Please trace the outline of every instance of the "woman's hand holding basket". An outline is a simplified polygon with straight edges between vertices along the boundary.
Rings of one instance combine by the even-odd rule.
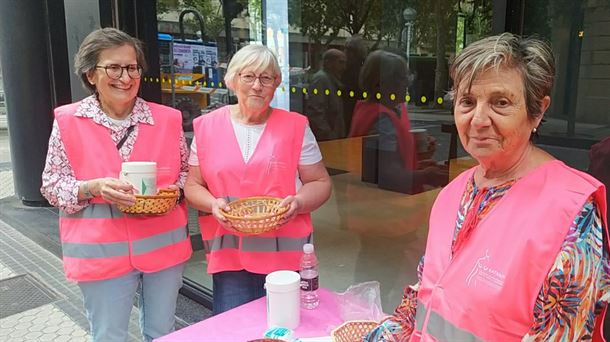
[[[279,206],[282,207],[289,207],[288,211],[285,213],[279,223],[279,225],[283,225],[293,219],[298,214],[300,209],[302,206],[298,198],[295,196],[290,195],[283,199]]]
[[[230,210],[227,202],[225,198],[216,198],[212,203],[212,214],[217,221],[225,228],[229,229],[231,228],[231,224],[223,214],[222,211],[226,212]]]

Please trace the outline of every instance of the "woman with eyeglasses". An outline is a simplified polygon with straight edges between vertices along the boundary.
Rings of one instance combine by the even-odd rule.
[[[144,342],[173,332],[177,294],[182,285],[183,267],[193,252],[186,230],[187,218],[185,203],[177,205],[165,215],[153,216],[137,216],[122,214],[115,205],[129,206],[135,203],[134,186],[118,179],[122,161],[156,161],[158,169],[164,170],[157,176],[157,188],[182,188],[187,176],[188,150],[182,130],[181,112],[137,97],[142,73],[147,66],[140,41],[117,29],[105,28],[91,32],[84,40],[75,58],[75,71],[92,95],[80,101],[56,108],[45,168],[43,172],[41,192],[52,204],[60,209],[60,234],[65,273],[67,278],[78,283],[83,295],[93,341],[127,341],[129,319],[136,290],[141,287],[139,298],[140,324]]]
[[[189,173],[185,187],[185,194],[190,205],[208,214],[199,217],[199,221],[208,263],[207,270],[213,276],[213,313],[217,314],[263,296],[265,292],[263,286],[266,274],[278,270],[298,270],[303,245],[312,241],[312,227],[310,212],[318,208],[329,198],[331,190],[330,178],[324,166],[319,148],[305,116],[270,106],[275,91],[282,80],[277,58],[267,47],[260,45],[248,45],[239,50],[230,61],[224,80],[228,88],[234,91],[238,100],[238,104],[226,106],[194,120],[194,134],[189,161]],[[246,236],[227,229],[230,225],[221,213],[229,201],[239,198],[263,195],[283,198],[282,206],[290,206],[284,215],[281,229],[254,236]]]

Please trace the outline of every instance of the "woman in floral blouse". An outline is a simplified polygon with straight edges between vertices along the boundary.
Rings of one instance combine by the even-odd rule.
[[[403,299],[393,314],[365,337],[365,341],[489,341],[555,341],[600,340],[603,314],[609,302],[610,276],[605,190],[599,181],[567,166],[531,143],[550,101],[550,94],[554,79],[554,60],[550,47],[539,40],[522,38],[511,34],[501,34],[473,43],[462,51],[450,69],[454,83],[455,121],[463,147],[479,162],[478,166],[461,174],[440,193],[432,210],[426,253],[418,268],[418,283],[405,288]]]
[[[155,161],[157,165],[157,188],[182,189],[186,178],[188,153],[181,124],[181,113],[174,109],[149,102],[137,97],[142,73],[146,66],[142,45],[138,40],[117,29],[105,28],[93,31],[83,41],[75,58],[75,68],[85,87],[92,95],[78,102],[56,108],[45,168],[43,172],[41,192],[52,204],[60,209],[60,233],[65,274],[68,279],[77,282],[83,295],[93,341],[126,341],[128,323],[136,291],[140,287],[139,303],[141,331],[145,342],[174,331],[176,301],[186,260],[190,258],[192,251],[186,228],[186,206],[180,203],[163,215],[151,216],[130,216],[119,211],[116,205],[129,206],[134,205],[136,192],[132,184],[119,179],[122,161]]]

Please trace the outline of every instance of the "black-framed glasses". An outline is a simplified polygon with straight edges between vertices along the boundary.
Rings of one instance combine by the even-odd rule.
[[[116,64],[110,64],[105,66],[96,65],[96,69],[104,69],[106,73],[109,78],[117,80],[121,78],[124,70],[127,72],[128,76],[132,79],[140,79],[142,72],[142,67],[137,64],[131,64],[123,66]]]
[[[275,80],[275,77],[264,75],[256,76],[256,75],[252,73],[248,73],[242,74],[240,72],[239,76],[241,81],[247,84],[253,84],[257,78],[261,84],[261,85],[266,86],[272,86]]]

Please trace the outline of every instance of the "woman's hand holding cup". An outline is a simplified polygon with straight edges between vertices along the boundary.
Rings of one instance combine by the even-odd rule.
[[[132,184],[115,178],[98,178],[90,181],[89,189],[94,196],[100,196],[105,200],[112,204],[116,204],[129,207],[135,204],[136,199],[134,194],[135,190]]]

